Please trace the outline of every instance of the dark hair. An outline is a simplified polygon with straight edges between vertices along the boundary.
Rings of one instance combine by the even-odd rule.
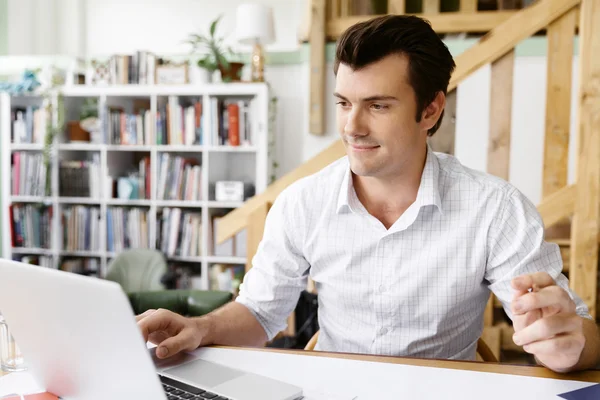
[[[417,108],[416,121],[420,121],[422,112],[435,98],[440,91],[446,94],[450,78],[455,66],[452,56],[446,46],[431,27],[428,21],[415,16],[399,15],[386,15],[356,24],[347,29],[340,38],[337,47],[333,73],[337,74],[339,64],[343,63],[356,70],[378,61],[391,54],[403,54],[409,57],[409,82],[416,94]],[[429,136],[433,135],[440,126],[444,114],[443,110],[437,123],[427,132]]]

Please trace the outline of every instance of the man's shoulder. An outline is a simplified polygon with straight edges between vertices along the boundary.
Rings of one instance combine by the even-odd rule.
[[[464,165],[454,156],[443,153],[435,153],[438,159],[440,168],[440,177],[443,181],[443,186],[446,191],[459,190],[466,190],[478,192],[482,194],[495,194],[505,198],[513,195],[519,191],[511,184],[503,179],[488,173],[470,168]]]
[[[349,167],[348,160],[346,155],[323,168],[319,171],[295,181],[282,191],[280,195],[287,199],[293,199],[300,200],[314,197],[317,190],[320,195],[324,194],[329,195],[338,192],[345,173]]]

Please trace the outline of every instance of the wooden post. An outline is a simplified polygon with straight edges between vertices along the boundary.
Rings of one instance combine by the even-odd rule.
[[[596,312],[598,261],[598,247],[600,188],[600,56],[600,3],[596,0],[582,0],[581,4],[579,29],[580,41],[579,63],[580,70],[579,115],[579,154],[577,174],[577,191],[572,229],[572,241],[570,271],[570,286],[582,298],[589,308],[591,316],[595,318]]]
[[[388,14],[405,14],[405,9],[406,11],[405,4],[405,0],[388,0]]]
[[[352,14],[351,10],[352,10],[351,4],[351,0],[340,0],[341,2],[341,17],[347,17],[351,15]]]
[[[567,181],[571,96],[572,65],[573,53],[573,37],[575,32],[576,16],[576,8],[573,8],[548,26],[547,32],[548,44],[547,71],[546,114],[544,149],[544,163],[542,197],[549,196],[565,186]]]
[[[473,13],[477,12],[477,0],[460,0],[460,12],[465,13]]]
[[[490,132],[488,152],[488,163],[487,172],[497,176],[508,181],[509,177],[510,149],[510,136],[513,80],[514,60],[514,50],[511,50],[492,64],[491,95],[490,126]]]
[[[509,177],[510,157],[510,147],[512,96],[514,61],[514,50],[511,50],[492,64],[490,122],[490,132],[488,150],[488,163],[487,172],[508,181]],[[495,339],[487,344],[499,359],[501,339],[497,329],[493,327],[494,323],[493,315],[494,309],[494,296],[491,295],[484,313],[484,336]]]
[[[312,0],[312,5],[311,10],[310,51],[310,133],[317,135],[324,135],[324,115],[325,71],[325,43],[326,39],[325,32],[325,0]]]
[[[336,19],[340,17],[340,13],[339,0],[328,0],[330,4],[331,12],[331,19]]]
[[[423,0],[423,11],[422,9],[423,14],[438,14],[440,11],[440,0]]]
[[[266,218],[271,205],[270,203],[263,203],[261,206],[256,208],[248,217],[247,234],[247,252],[246,273],[252,266],[252,261],[258,249],[258,247],[263,237]]]

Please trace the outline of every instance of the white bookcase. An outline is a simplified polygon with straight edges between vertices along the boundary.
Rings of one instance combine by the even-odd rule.
[[[144,144],[70,143],[64,132],[57,138],[52,148],[51,179],[51,191],[45,196],[13,195],[11,184],[12,155],[16,152],[28,154],[43,154],[43,144],[11,143],[11,110],[26,106],[41,107],[44,99],[37,95],[10,96],[0,92],[0,152],[2,223],[2,257],[11,258],[15,255],[40,255],[49,257],[52,266],[57,268],[64,257],[94,258],[98,260],[99,275],[104,276],[108,264],[117,252],[108,250],[107,235],[107,215],[110,207],[137,208],[147,213],[147,236],[151,247],[155,247],[157,235],[157,219],[166,207],[175,207],[201,214],[201,247],[199,256],[191,257],[172,256],[171,261],[190,264],[200,273],[201,288],[209,288],[209,267],[213,264],[245,264],[245,256],[215,256],[210,247],[209,226],[212,215],[221,215],[239,206],[243,202],[217,202],[214,196],[214,183],[221,180],[237,180],[253,185],[256,194],[266,189],[269,172],[268,149],[269,95],[267,85],[260,82],[174,86],[158,85],[146,86],[134,85],[112,86],[73,86],[58,89],[50,101],[57,102],[59,92],[63,97],[65,110],[65,131],[67,121],[77,120],[81,105],[86,98],[97,99],[100,118],[109,106],[118,106],[130,111],[134,102],[148,102],[153,119],[161,105],[170,102],[194,99],[202,103],[202,144],[186,145]],[[158,165],[163,154],[195,159],[201,166],[201,200],[161,200],[157,197]],[[12,247],[9,206],[28,204],[47,206],[52,208],[50,244],[48,249]],[[214,126],[210,112],[212,98],[234,101],[245,101],[249,104],[248,119],[253,143],[236,146],[219,145],[211,142]],[[63,211],[78,204],[99,209],[98,249],[91,251],[67,251],[63,238]],[[94,153],[99,161],[100,197],[60,197],[59,161],[89,159]],[[121,199],[112,197],[108,185],[109,177],[116,178],[137,165],[136,155],[150,158],[150,199]],[[57,114],[55,110],[52,121],[57,124]],[[104,123],[103,130],[109,129]],[[156,127],[155,120],[151,126]]]

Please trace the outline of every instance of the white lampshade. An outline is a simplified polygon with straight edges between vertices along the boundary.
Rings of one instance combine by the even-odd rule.
[[[275,39],[273,13],[270,7],[260,4],[243,4],[238,6],[236,14],[236,37],[237,41],[243,44],[251,45],[258,42],[263,45],[272,43]]]

